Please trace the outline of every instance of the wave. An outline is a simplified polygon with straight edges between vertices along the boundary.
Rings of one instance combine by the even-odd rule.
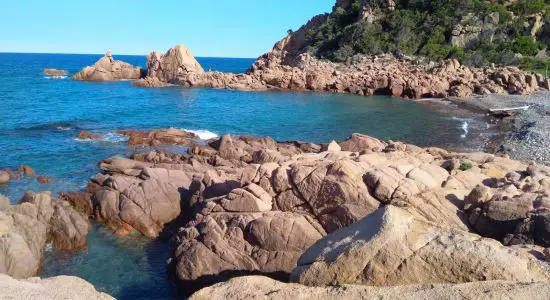
[[[129,138],[130,137],[111,132],[109,132],[102,137],[104,137],[104,141],[115,143],[124,142],[128,141]]]
[[[469,125],[468,122],[464,121],[461,128],[464,132],[463,136],[462,134],[461,137],[462,138],[466,138],[469,132],[468,129]]]
[[[68,77],[66,76],[44,76],[45,79],[65,79]]]
[[[219,135],[215,133],[208,130],[201,129],[197,130],[180,129],[195,134],[202,140],[207,140],[217,138],[219,137]]]
[[[111,132],[102,135],[103,139],[101,140],[88,139],[84,139],[74,138],[75,141],[80,142],[101,142],[116,143],[127,142],[129,138],[126,136]]]
[[[469,133],[469,122],[475,121],[474,120],[470,118],[465,118],[453,117],[450,119],[455,120],[461,122],[460,130],[461,128],[463,131],[463,135],[462,133],[461,138],[466,138]]]

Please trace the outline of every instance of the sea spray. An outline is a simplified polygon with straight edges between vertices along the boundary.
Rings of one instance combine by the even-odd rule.
[[[202,140],[207,140],[217,138],[219,137],[219,135],[215,133],[208,130],[201,129],[197,130],[195,130],[181,129],[181,130],[189,132],[195,134]]]

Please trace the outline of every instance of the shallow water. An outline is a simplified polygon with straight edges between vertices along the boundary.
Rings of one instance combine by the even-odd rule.
[[[304,140],[316,142],[329,142],[333,139],[340,140],[355,132],[366,133],[382,139],[400,140],[420,145],[479,150],[487,138],[484,120],[468,113],[454,118],[440,108],[434,109],[434,103],[420,103],[384,96],[364,97],[331,94],[278,92],[246,92],[206,89],[186,89],[176,88],[152,89],[132,88],[129,82],[101,83],[76,82],[69,79],[51,79],[42,74],[42,68],[68,69],[71,74],[85,66],[93,64],[100,55],[0,54],[0,167],[16,168],[20,164],[30,164],[39,174],[53,177],[54,183],[50,185],[39,185],[34,178],[26,178],[0,187],[0,192],[15,202],[28,190],[49,190],[56,192],[84,189],[89,177],[98,172],[97,162],[114,155],[128,155],[136,150],[127,148],[123,138],[109,133],[116,129],[147,129],[173,127],[196,130],[206,139],[226,133],[271,136],[280,140]],[[163,243],[137,237],[118,239],[96,224],[90,236],[87,249],[75,254],[59,253],[53,250],[47,252],[42,275],[49,276],[63,274],[79,276],[91,282],[98,288],[119,298],[134,299],[168,298],[174,296],[174,288],[166,276],[165,263],[169,251]],[[198,58],[204,68],[229,72],[243,72],[251,65],[253,59]],[[108,137],[107,142],[78,141],[74,137],[82,128]],[[116,58],[137,65],[145,65],[145,56],[117,56]]]

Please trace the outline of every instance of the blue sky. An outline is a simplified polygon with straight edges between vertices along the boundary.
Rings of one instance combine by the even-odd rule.
[[[69,53],[90,53],[99,54],[111,49],[116,54],[145,54],[153,50],[164,51],[170,47],[182,43],[188,45],[196,56],[233,57],[257,57],[271,48],[275,42],[285,36],[288,29],[296,29],[317,14],[330,11],[336,0],[155,0],[151,1],[133,0],[6,0],[2,5],[2,15],[0,19],[0,52]]]

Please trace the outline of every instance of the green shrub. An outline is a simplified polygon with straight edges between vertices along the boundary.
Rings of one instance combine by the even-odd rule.
[[[533,56],[537,54],[538,50],[538,46],[536,42],[530,37],[532,36],[520,36],[515,39],[513,44],[512,46],[512,50],[517,53],[520,53],[526,55]]]
[[[471,161],[467,160],[461,160],[460,166],[460,170],[465,171],[469,170],[473,168],[473,165]]]
[[[543,12],[545,19],[550,19],[550,1],[528,0],[520,0],[513,4],[505,6],[502,1],[478,0],[396,0],[396,10],[391,12],[385,9],[387,1],[371,0],[370,7],[377,18],[362,21],[359,17],[362,10],[361,1],[356,1],[348,8],[335,7],[330,17],[322,25],[307,31],[308,49],[318,57],[339,61],[344,61],[356,54],[402,53],[408,55],[421,55],[433,60],[454,58],[474,66],[482,66],[492,63],[503,65],[519,64],[513,53],[520,53],[524,56],[535,56],[540,49],[550,48],[550,28],[544,28],[537,35],[538,43],[531,39],[529,29],[523,24],[531,22],[531,12]],[[456,47],[451,44],[453,28],[469,14],[473,14],[478,21],[484,21],[488,15],[499,13],[499,23],[494,26],[492,42],[485,37],[476,42],[471,43],[467,48]]]

